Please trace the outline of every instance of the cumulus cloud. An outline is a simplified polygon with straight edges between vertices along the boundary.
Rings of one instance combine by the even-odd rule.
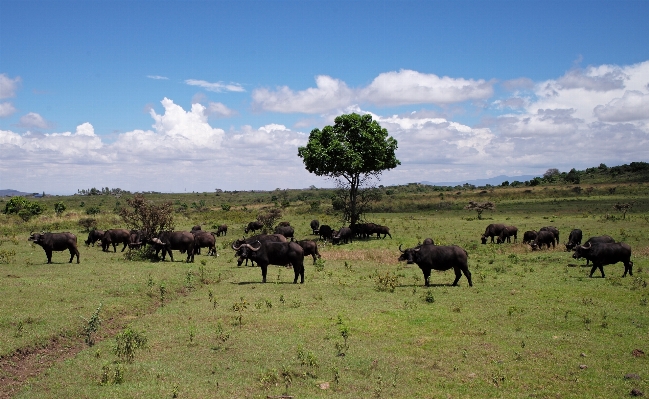
[[[11,102],[2,102],[4,103],[0,103],[0,118],[4,118],[8,117],[12,115],[17,111]]]
[[[9,78],[7,74],[3,73],[0,76],[0,99],[3,99],[15,97],[17,89],[21,82],[21,78],[19,76],[14,78]]]
[[[217,92],[222,92],[226,91],[235,92],[245,92],[245,90],[240,84],[236,83],[210,82],[202,80],[190,79],[186,79],[185,83],[192,86],[197,86],[202,88],[208,91]]]
[[[623,88],[626,76],[622,70],[616,67],[605,68],[598,68],[590,67],[585,70],[575,69],[568,72],[556,81],[562,88],[571,89],[582,88],[589,91],[608,91]]]
[[[639,91],[633,90],[625,92],[622,97],[613,99],[606,105],[599,105],[594,108],[594,113],[598,120],[605,122],[625,122],[649,119],[649,94],[645,94]]]
[[[425,74],[410,70],[399,70],[401,71],[383,73],[378,76],[365,88],[352,89],[343,81],[324,75],[316,76],[316,87],[297,92],[285,86],[272,90],[264,88],[254,90],[252,95],[254,107],[261,110],[286,113],[323,113],[347,107],[356,103],[372,104],[382,106],[395,106],[411,104],[432,104],[443,105],[471,100],[479,100],[488,98],[493,95],[493,81],[442,77],[432,74]]]
[[[47,121],[40,115],[31,111],[30,113],[24,115],[20,118],[18,126],[25,128],[32,128],[47,129],[51,127],[51,123]]]
[[[503,109],[507,108],[514,109],[518,109],[523,108],[529,104],[529,99],[520,97],[512,97],[502,100],[497,100],[492,103],[492,105],[499,109]]]
[[[513,79],[502,82],[502,86],[509,91],[513,91],[523,89],[531,89],[535,86],[534,81],[528,78],[522,77],[521,78]]]

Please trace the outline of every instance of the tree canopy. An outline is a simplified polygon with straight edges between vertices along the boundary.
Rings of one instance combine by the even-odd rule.
[[[354,225],[360,216],[357,206],[359,189],[371,178],[377,178],[383,171],[395,168],[401,163],[396,157],[397,141],[368,114],[362,115],[353,113],[337,116],[333,126],[327,125],[321,130],[316,128],[311,131],[307,145],[298,149],[298,155],[302,158],[307,170],[319,176],[326,176],[337,179],[344,186],[347,193],[345,197],[349,213],[348,217]]]

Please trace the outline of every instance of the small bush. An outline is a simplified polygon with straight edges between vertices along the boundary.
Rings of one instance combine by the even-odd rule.
[[[116,337],[116,344],[114,348],[114,353],[121,359],[129,363],[133,362],[136,350],[147,348],[148,338],[142,333],[127,327],[123,332],[119,333]]]
[[[395,275],[390,271],[388,271],[383,274],[377,273],[375,280],[375,286],[378,291],[385,292],[394,292],[396,288],[399,284],[399,276]]]

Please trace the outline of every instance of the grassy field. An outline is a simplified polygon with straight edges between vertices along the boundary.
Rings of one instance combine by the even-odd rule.
[[[567,186],[439,192],[413,185],[393,189],[376,208],[383,212],[366,215],[369,221],[390,226],[393,238],[358,240],[343,246],[321,245],[322,261],[315,265],[307,257],[305,285],[292,285],[293,270],[271,265],[265,285],[257,267],[237,267],[230,244],[262,208],[284,200],[290,203],[282,219],[290,221],[299,237],[312,237],[308,222],[314,218],[338,228],[340,224],[328,206],[326,189],[303,192],[156,194],[149,198],[189,204],[188,211],[176,214],[177,229],[188,229],[199,222],[205,230],[224,222],[230,226],[227,238],[217,238],[218,257],[196,256],[196,263],[164,262],[126,260],[123,253],[103,253],[99,247],[84,247],[85,237],[77,223],[87,206],[100,206],[102,213],[96,216],[99,228],[125,227],[111,210],[120,199],[105,196],[48,198],[43,201],[63,201],[68,208],[61,218],[49,213],[27,222],[1,214],[0,313],[0,396],[23,398],[109,398],[113,397],[180,398],[225,397],[244,398],[291,397],[382,398],[608,398],[629,396],[633,388],[649,395],[649,287],[649,186],[634,184],[594,185],[592,190],[578,192]],[[534,252],[524,244],[481,245],[479,238],[488,223],[504,223],[519,226],[519,242],[525,230],[551,225],[560,229],[563,243],[573,227],[582,229],[585,237],[607,234],[633,247],[634,275],[622,279],[623,265],[605,266],[606,278],[588,278],[590,268],[562,248]],[[434,272],[428,289],[417,266],[397,262],[399,244],[409,248],[429,236],[438,244],[458,244],[467,250],[474,287],[463,278],[452,288],[453,272]],[[68,264],[68,252],[54,252],[53,265],[47,265],[44,250],[27,242],[30,230],[72,231],[80,238],[81,264]],[[147,337],[147,348],[136,351],[131,363],[115,355],[116,336],[127,328]],[[496,211],[483,213],[483,221],[462,207],[471,200],[496,202]],[[92,337],[96,344],[88,345],[84,331],[97,308],[102,323]],[[612,208],[617,202],[636,201],[625,219]],[[226,213],[220,206],[227,203],[233,207]]]

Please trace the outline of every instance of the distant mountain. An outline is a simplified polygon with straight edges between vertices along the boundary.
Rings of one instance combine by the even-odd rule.
[[[510,183],[514,181],[518,181],[522,182],[530,180],[538,176],[533,175],[512,176],[499,175],[499,176],[494,177],[486,179],[481,179],[469,180],[457,182],[432,182],[424,181],[420,182],[421,184],[439,186],[452,186],[452,187],[465,184],[466,183],[476,186],[484,186],[488,184],[493,186],[497,186],[501,185],[505,181],[509,181]]]
[[[29,193],[21,192],[16,190],[10,189],[0,189],[0,197],[7,196],[20,196],[31,195],[34,193]]]

